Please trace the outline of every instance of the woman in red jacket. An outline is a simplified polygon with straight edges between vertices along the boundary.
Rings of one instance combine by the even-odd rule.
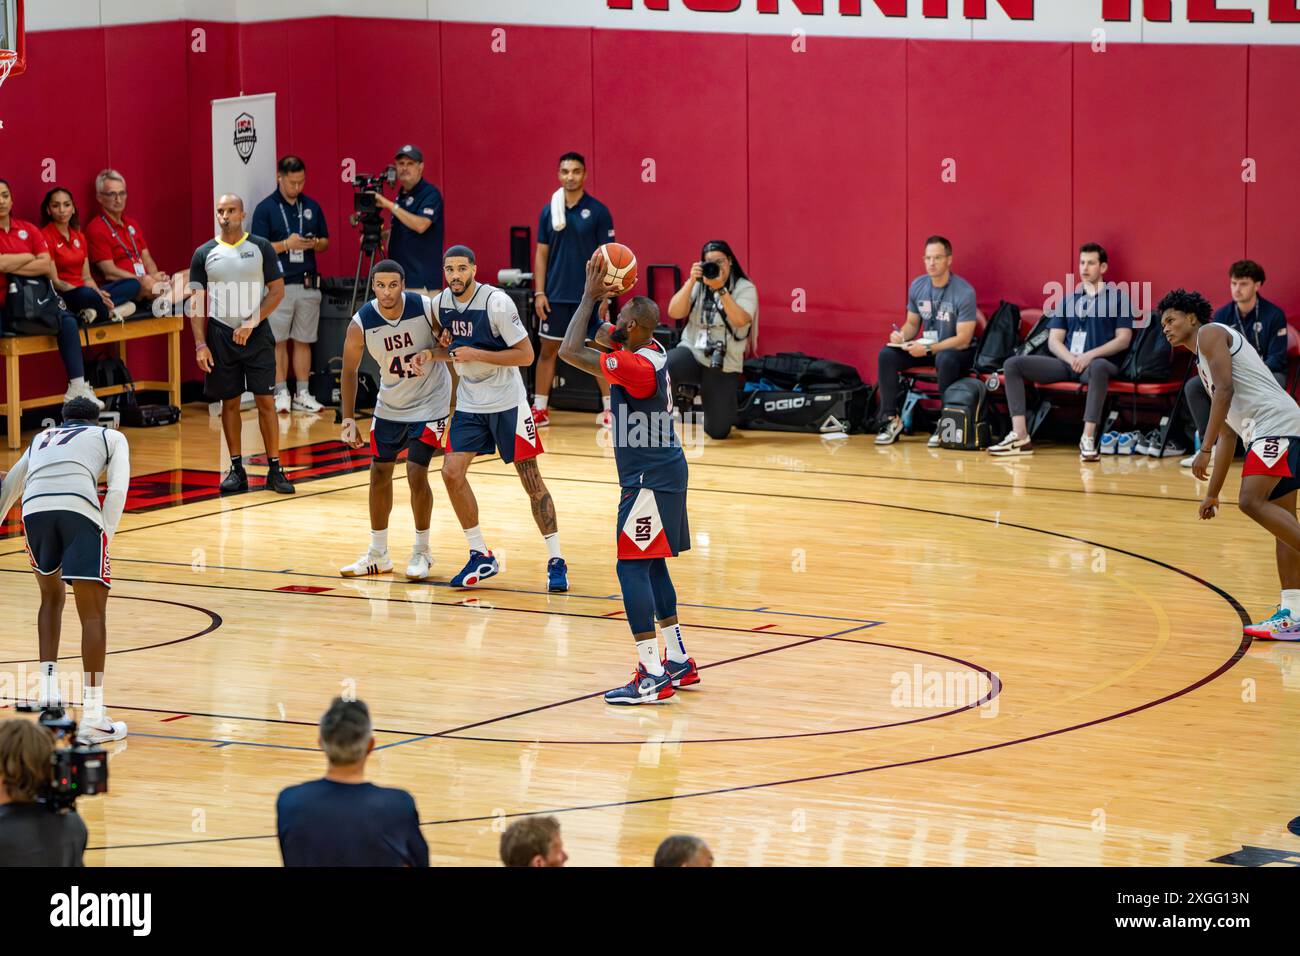
[[[110,281],[100,288],[92,279],[89,264],[87,243],[79,228],[78,214],[70,190],[56,186],[47,193],[41,205],[40,218],[42,229],[53,263],[52,279],[56,290],[62,295],[70,310],[91,321],[121,320],[135,312],[134,300],[139,297],[141,287],[137,278]]]

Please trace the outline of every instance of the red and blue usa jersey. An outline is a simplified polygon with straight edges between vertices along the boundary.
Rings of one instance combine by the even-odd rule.
[[[669,492],[685,492],[688,473],[685,455],[675,429],[666,352],[657,341],[652,340],[634,352],[623,349],[602,356],[600,366],[610,385],[612,442],[621,486],[649,488]]]

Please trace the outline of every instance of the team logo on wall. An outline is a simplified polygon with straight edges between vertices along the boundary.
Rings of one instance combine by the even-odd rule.
[[[243,163],[247,165],[253,153],[257,139],[254,117],[245,111],[236,117],[233,141],[236,150]]]

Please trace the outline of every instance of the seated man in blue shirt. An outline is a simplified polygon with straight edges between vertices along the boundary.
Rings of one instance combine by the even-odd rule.
[[[1258,294],[1266,278],[1264,269],[1256,261],[1246,259],[1233,263],[1229,270],[1230,286],[1232,301],[1213,312],[1212,321],[1232,327],[1242,334],[1260,356],[1279,383],[1285,388],[1286,383],[1288,338],[1286,316],[1280,307]],[[1184,386],[1184,395],[1198,435],[1203,435],[1209,419],[1211,399],[1198,375],[1192,375]],[[1194,454],[1181,461],[1182,466],[1190,469]]]
[[[432,295],[442,288],[442,256],[444,248],[444,221],[443,198],[438,188],[423,178],[424,164],[422,151],[407,143],[396,153],[395,162],[400,189],[395,202],[376,192],[376,204],[392,213],[386,256],[403,266],[406,279],[405,291]]]
[[[419,827],[419,816],[412,796],[404,790],[379,787],[364,781],[365,761],[375,745],[369,711],[364,702],[335,698],[320,721],[320,743],[330,763],[324,778],[284,789],[277,800],[277,832],[285,866],[428,866],[428,847]]]
[[[1008,436],[987,450],[995,457],[1031,456],[1033,449],[1026,422],[1025,382],[1047,383],[1080,382],[1088,386],[1080,448],[1080,461],[1100,461],[1097,431],[1110,379],[1118,374],[1120,357],[1132,342],[1133,310],[1127,295],[1121,288],[1102,282],[1108,267],[1106,250],[1094,242],[1080,246],[1079,273],[1082,285],[1065,299],[1050,318],[1049,355],[1014,356],[1006,361],[1004,371],[1008,406],[1014,428]]]

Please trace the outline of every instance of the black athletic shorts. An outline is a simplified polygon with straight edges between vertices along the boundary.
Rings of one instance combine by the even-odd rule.
[[[107,535],[93,520],[78,512],[62,510],[52,510],[33,513],[22,518],[28,556],[32,568],[46,576],[60,571],[64,580],[93,580],[111,587],[111,578]]]
[[[268,322],[262,321],[254,328],[245,345],[239,346],[234,342],[232,329],[214,318],[207,322],[206,340],[213,359],[213,370],[205,376],[205,393],[211,401],[221,401],[240,397],[245,390],[255,395],[271,395],[274,389],[276,370],[274,336]]]

